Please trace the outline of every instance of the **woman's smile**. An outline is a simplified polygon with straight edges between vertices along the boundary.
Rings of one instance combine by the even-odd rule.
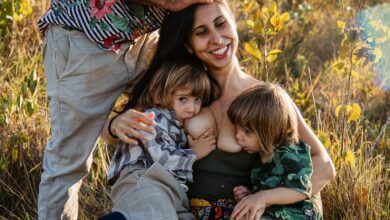
[[[214,57],[215,59],[220,60],[225,58],[229,54],[230,44],[224,46],[223,47],[216,50],[210,52]]]
[[[218,3],[214,3],[210,4],[199,6],[200,10],[195,11],[195,20],[191,34],[189,38],[189,45],[197,57],[204,62],[207,67],[212,69],[216,68],[219,69],[231,65],[238,42],[238,37],[235,31],[234,21],[232,20],[232,16],[228,10]]]

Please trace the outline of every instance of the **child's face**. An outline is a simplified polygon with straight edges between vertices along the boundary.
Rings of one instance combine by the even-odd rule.
[[[238,126],[236,126],[236,135],[235,135],[237,143],[246,151],[250,153],[260,152],[260,144],[258,139],[255,133],[248,130],[248,129]]]
[[[192,118],[194,116],[199,113],[202,104],[202,100],[200,98],[192,96],[191,94],[191,90],[189,89],[182,89],[184,90],[179,90],[174,92],[173,108],[176,114],[176,119],[181,122],[183,123],[186,119]]]

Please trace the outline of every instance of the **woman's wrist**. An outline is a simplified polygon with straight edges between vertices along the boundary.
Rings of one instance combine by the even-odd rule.
[[[257,198],[258,198],[258,201],[261,201],[264,205],[265,203],[265,207],[267,207],[273,204],[270,204],[269,197],[270,196],[268,192],[270,191],[266,190],[260,190],[262,191],[257,191],[259,192],[255,193]]]
[[[118,136],[113,132],[112,127],[113,122],[119,115],[119,114],[111,118],[109,123],[108,126],[108,132],[111,137],[115,139],[118,139]]]

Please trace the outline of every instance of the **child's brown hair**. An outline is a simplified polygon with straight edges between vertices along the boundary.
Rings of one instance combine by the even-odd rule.
[[[234,125],[239,126],[255,133],[260,144],[260,154],[263,162],[270,158],[273,153],[274,147],[289,143],[298,143],[298,131],[297,116],[292,102],[285,91],[278,85],[270,83],[261,83],[245,91],[234,100],[228,110],[228,116],[230,120]]]
[[[185,89],[190,89],[192,96],[202,98],[202,105],[206,105],[210,102],[209,98],[211,93],[211,83],[207,71],[201,66],[190,63],[164,63],[161,67],[154,75],[152,79],[148,84],[148,87],[138,100],[138,106],[145,108],[153,107],[170,108],[173,106],[173,99],[175,91]]]

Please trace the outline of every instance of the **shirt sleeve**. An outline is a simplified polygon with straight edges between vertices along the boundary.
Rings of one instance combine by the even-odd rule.
[[[186,148],[182,149],[179,145],[181,131],[169,120],[164,120],[167,119],[163,117],[162,121],[156,120],[155,130],[156,128],[156,135],[147,135],[147,141],[143,141],[143,145],[151,157],[154,162],[157,161],[171,172],[174,176],[185,180],[192,181],[192,166],[196,159],[196,155],[194,151],[190,148]],[[179,137],[176,140],[172,137]]]
[[[312,167],[312,163],[310,153],[310,147],[302,142],[294,146],[293,144],[283,147],[280,152],[280,161],[284,169],[284,174],[282,178],[283,186],[302,193],[311,198],[312,183],[311,185]]]

